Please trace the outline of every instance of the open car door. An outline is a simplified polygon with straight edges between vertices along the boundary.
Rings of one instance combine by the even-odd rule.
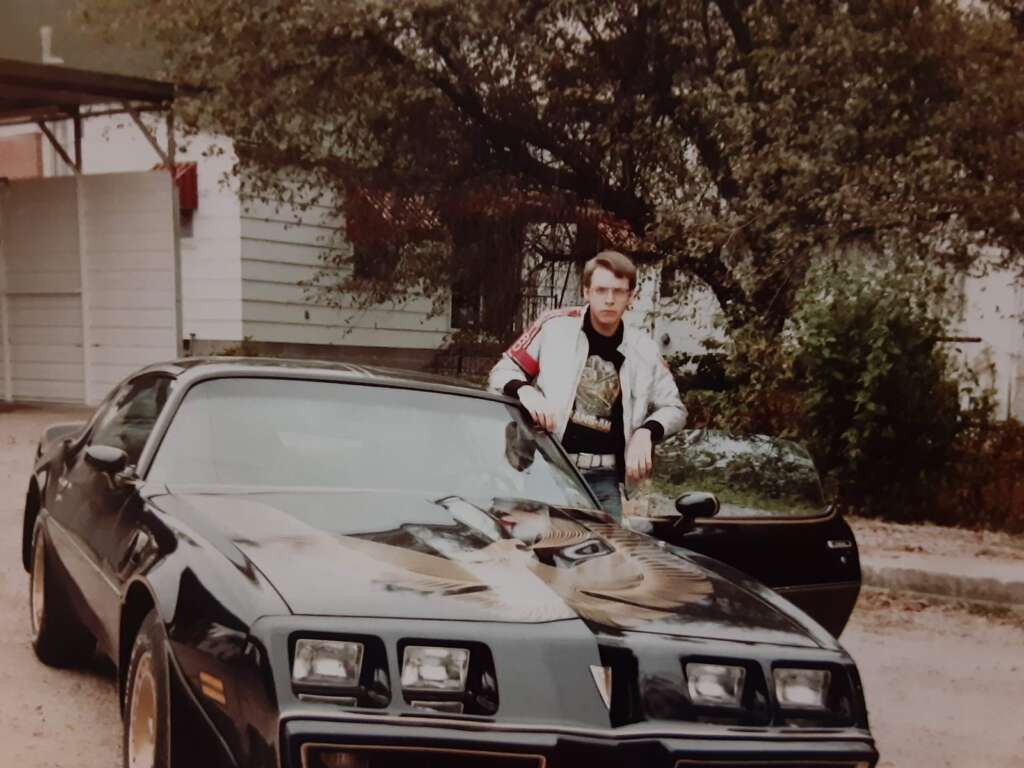
[[[819,476],[807,450],[793,442],[765,436],[738,437],[712,430],[687,430],[666,444],[662,459],[667,467],[661,477],[674,497],[690,491],[697,504],[680,503],[681,517],[676,509],[648,512],[658,516],[652,534],[672,544],[688,548],[731,565],[779,592],[836,636],[842,632],[856,603],[861,577],[857,545],[849,525],[838,512],[824,504]],[[694,492],[712,493],[719,500],[718,512],[709,517],[705,515],[712,510]]]

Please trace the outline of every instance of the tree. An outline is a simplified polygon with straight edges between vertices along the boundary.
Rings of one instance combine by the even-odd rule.
[[[178,105],[187,123],[231,135],[260,192],[285,198],[297,190],[281,182],[281,169],[303,172],[308,188],[332,190],[340,200],[384,199],[399,254],[387,279],[375,281],[374,300],[420,285],[434,294],[475,275],[488,275],[496,291],[513,275],[526,221],[574,222],[586,244],[607,242],[609,226],[637,256],[671,265],[711,288],[733,327],[754,323],[775,335],[790,315],[809,266],[820,252],[852,252],[851,244],[879,253],[914,253],[964,269],[976,261],[983,245],[996,247],[1004,266],[1017,263],[1024,246],[1024,49],[1019,2],[963,3],[952,0],[399,0],[84,0],[92,21],[116,37],[138,28],[165,53],[170,77],[201,89]],[[426,212],[412,218],[395,212],[411,208]]]

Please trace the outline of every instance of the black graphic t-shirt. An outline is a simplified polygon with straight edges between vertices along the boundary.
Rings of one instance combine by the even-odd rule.
[[[577,388],[576,397],[562,443],[566,451],[571,453],[616,454],[621,468],[624,448],[623,414],[620,375],[624,357],[618,349],[623,340],[623,326],[621,322],[615,335],[610,337],[600,334],[593,328],[588,310],[584,318],[583,330],[588,339],[589,353]]]

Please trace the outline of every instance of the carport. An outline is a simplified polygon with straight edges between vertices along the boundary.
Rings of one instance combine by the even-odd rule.
[[[70,175],[0,181],[0,394],[5,400],[95,403],[125,374],[147,363],[181,354],[181,275],[177,207],[173,113],[174,85],[159,81],[0,59],[0,126],[35,124],[70,171]],[[112,113],[128,115],[162,159],[161,171],[89,175],[83,173],[82,121]],[[143,118],[144,113],[156,114],[166,122],[166,147]],[[55,125],[70,125],[70,140],[61,143]]]

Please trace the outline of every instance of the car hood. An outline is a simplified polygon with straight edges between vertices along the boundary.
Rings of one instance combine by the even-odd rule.
[[[582,618],[600,631],[640,631],[667,635],[817,647],[809,631],[795,619],[714,570],[649,537],[622,528],[604,513],[559,508],[518,499],[495,499],[483,506],[458,497],[431,499],[409,493],[308,491],[227,493],[202,493],[171,490],[185,514],[192,513],[244,554],[267,577],[295,614],[530,623]]]

